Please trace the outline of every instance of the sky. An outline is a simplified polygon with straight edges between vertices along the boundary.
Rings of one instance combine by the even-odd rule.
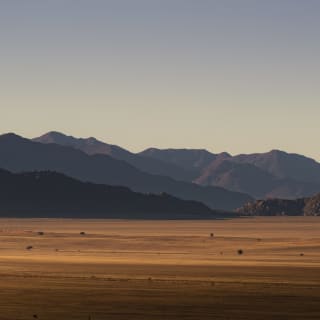
[[[270,151],[277,149],[304,154],[320,161],[319,138],[320,130],[320,1],[314,0],[96,0],[0,0],[0,133],[15,132],[26,137],[34,137],[53,130],[81,137],[93,136],[106,142],[120,145],[132,151],[139,151],[151,146],[161,148],[205,148],[213,152],[227,151],[233,154]]]

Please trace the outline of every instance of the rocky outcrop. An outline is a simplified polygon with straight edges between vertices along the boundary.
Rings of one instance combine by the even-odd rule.
[[[244,206],[237,210],[238,214],[249,216],[280,216],[278,215],[296,216],[303,215],[304,211],[305,204],[305,200],[303,197],[302,199],[292,200],[277,199],[259,200],[245,204]]]
[[[306,204],[304,208],[304,215],[309,216],[320,216],[320,194],[318,194],[313,197],[309,198],[306,202]]]
[[[309,198],[302,198],[294,200],[276,199],[259,200],[247,203],[242,207],[236,210],[238,214],[246,216],[277,216],[281,215],[288,216],[316,216],[320,215],[320,193],[314,196]]]

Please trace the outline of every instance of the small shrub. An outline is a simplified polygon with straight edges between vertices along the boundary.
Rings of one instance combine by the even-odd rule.
[[[212,239],[214,237],[214,233],[211,233],[210,236]]]
[[[28,250],[32,250],[33,248],[33,246],[29,245],[31,246],[27,246],[26,249]]]
[[[44,232],[40,231],[39,230],[38,235],[42,236],[43,234],[44,236]]]
[[[80,232],[80,235],[86,235],[86,233],[84,232]]]
[[[242,255],[243,254],[243,250],[241,249],[240,249],[237,251],[238,255]]]

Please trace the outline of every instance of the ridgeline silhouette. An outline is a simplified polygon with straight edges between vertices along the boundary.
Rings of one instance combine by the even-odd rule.
[[[102,185],[90,183],[85,183],[58,173],[48,171],[44,172],[34,172],[14,174],[4,170],[0,170],[0,215],[3,217],[52,217],[75,218],[133,218],[138,219],[142,218],[155,219],[182,219],[186,218],[199,219],[207,219],[218,218],[224,216],[222,212],[213,211],[201,203],[193,201],[184,201],[164,193],[159,195],[136,193],[125,187],[119,187]]]

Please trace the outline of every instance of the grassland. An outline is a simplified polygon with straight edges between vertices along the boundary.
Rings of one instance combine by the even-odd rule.
[[[271,218],[256,218],[210,221],[140,221],[21,219],[0,219],[0,319],[47,319],[51,320],[66,319],[96,320],[101,319],[169,319],[253,319],[320,319],[320,217],[275,217]]]

